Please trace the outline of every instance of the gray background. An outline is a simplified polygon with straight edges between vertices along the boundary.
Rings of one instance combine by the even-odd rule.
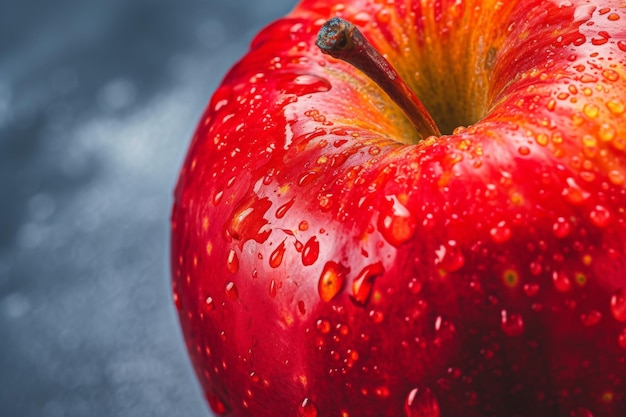
[[[263,26],[292,8],[296,0],[1,0],[0,17],[0,416],[31,417],[210,416],[187,359],[170,294],[168,231],[172,190],[194,127],[210,96],[229,67],[244,53],[252,36]]]

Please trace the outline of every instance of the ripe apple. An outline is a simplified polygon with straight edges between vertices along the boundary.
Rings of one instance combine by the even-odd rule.
[[[253,42],[249,53],[230,71],[214,95],[196,131],[177,186],[172,217],[173,294],[191,358],[211,408],[217,415],[265,417],[514,417],[622,417],[626,415],[626,6],[622,0],[482,0],[345,0],[305,0],[288,15],[263,30]]]

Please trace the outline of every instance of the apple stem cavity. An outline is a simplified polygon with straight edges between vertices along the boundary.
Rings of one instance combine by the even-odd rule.
[[[438,127],[422,103],[394,68],[363,35],[355,25],[344,19],[336,17],[329,20],[323,25],[318,33],[316,44],[323,53],[348,63],[360,70],[378,85],[401,109],[412,123],[415,129],[422,139],[431,136],[441,136]]]

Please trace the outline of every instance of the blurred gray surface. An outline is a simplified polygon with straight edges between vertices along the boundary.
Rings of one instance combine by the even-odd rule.
[[[211,416],[189,365],[171,299],[169,269],[169,218],[172,190],[190,138],[209,97],[229,67],[244,53],[251,38],[260,28],[292,8],[296,0],[7,0],[3,0],[0,16],[0,416],[22,417]]]

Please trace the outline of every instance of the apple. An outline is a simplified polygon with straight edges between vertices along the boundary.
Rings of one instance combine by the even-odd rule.
[[[172,219],[173,296],[191,359],[214,414],[226,416],[299,417],[617,417],[626,415],[626,8],[621,0],[484,0],[345,0],[304,0],[291,13],[264,29],[215,92],[193,138],[176,187]]]

